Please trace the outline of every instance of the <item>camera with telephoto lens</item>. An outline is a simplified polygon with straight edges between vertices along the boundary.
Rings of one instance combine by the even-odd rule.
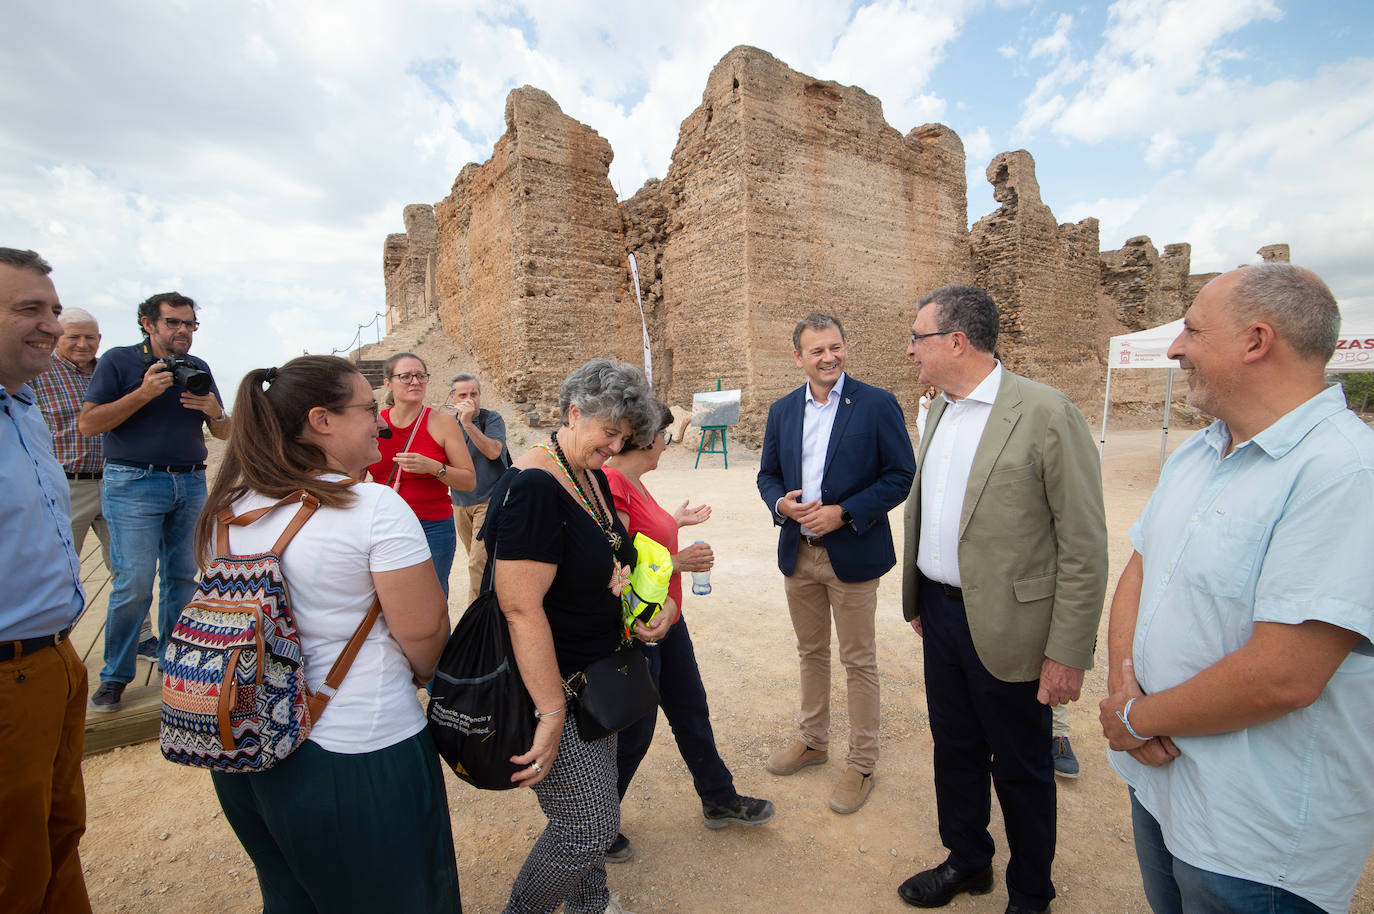
[[[192,394],[198,396],[203,396],[211,392],[212,379],[209,372],[199,369],[187,358],[183,356],[168,356],[160,360],[167,370],[173,374],[174,383],[185,388]]]

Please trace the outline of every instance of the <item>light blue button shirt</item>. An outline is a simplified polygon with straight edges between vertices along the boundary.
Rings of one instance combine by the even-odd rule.
[[[1374,634],[1374,432],[1346,408],[1342,389],[1332,385],[1223,458],[1230,437],[1220,421],[1188,440],[1168,461],[1155,492],[1129,534],[1143,561],[1143,585],[1133,647],[1135,672],[1146,694],[1176,686],[1246,644],[1257,621],[1292,624],[1318,619],[1364,635],[1362,645],[1343,662],[1316,703],[1265,724],[1224,734],[1176,738],[1181,757],[1157,769],[1142,765],[1125,753],[1109,752],[1111,764],[1160,824],[1170,853],[1196,867],[1287,889],[1330,911],[1346,911],[1374,841],[1374,663],[1369,640]]]
[[[84,604],[78,557],[72,542],[68,485],[62,468],[52,453],[51,435],[34,401],[33,390],[25,384],[12,396],[0,386],[0,578],[7,593],[0,600],[0,642],[51,635],[73,624]]]
[[[815,400],[809,380],[805,387],[802,445],[802,503],[821,499],[826,456],[845,380],[843,371],[824,403]],[[812,535],[813,531],[802,526],[803,534]]]

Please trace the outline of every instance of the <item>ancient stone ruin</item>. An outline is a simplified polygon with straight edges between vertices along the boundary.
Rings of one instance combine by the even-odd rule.
[[[482,372],[537,426],[555,423],[557,390],[568,370],[597,355],[642,361],[640,320],[626,255],[636,255],[651,341],[656,392],[671,404],[689,404],[693,393],[723,387],[743,390],[740,439],[757,443],[769,403],[802,382],[792,356],[791,328],[812,310],[836,314],[845,324],[851,374],[894,391],[913,421],[919,392],[904,349],[916,299],[941,284],[973,282],[989,290],[1004,313],[999,352],[1009,367],[1064,390],[1088,414],[1098,414],[1107,338],[1177,318],[1209,276],[1190,275],[1190,246],[1170,243],[1160,255],[1146,236],[1134,237],[1119,251],[1099,252],[1097,219],[1059,226],[1041,197],[1031,155],[1023,150],[998,154],[986,170],[1000,208],[968,227],[964,149],[958,136],[940,124],[921,125],[904,135],[885,123],[880,102],[862,89],[811,79],[757,48],[737,47],[712,69],[700,105],[683,121],[668,173],[619,203],[608,177],[613,150],[593,129],[566,116],[548,93],[527,86],[507,97],[505,131],[487,162],[464,166],[445,200],[404,209],[406,234],[387,236],[384,253],[388,326],[436,310],[448,335],[473,353]],[[1259,251],[1265,259],[1287,259],[1287,245],[1269,245]],[[1155,395],[1147,378],[1133,387],[1143,400]]]

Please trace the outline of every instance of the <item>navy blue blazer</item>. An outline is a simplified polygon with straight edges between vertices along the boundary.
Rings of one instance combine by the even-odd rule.
[[[851,515],[851,522],[824,536],[831,564],[839,580],[850,583],[875,579],[894,567],[896,559],[887,512],[907,499],[915,472],[915,456],[901,407],[891,392],[862,383],[846,374],[826,453],[821,496],[822,504],[838,504]],[[802,488],[802,437],[806,390],[806,384],[770,405],[757,481],[759,491],[770,511],[787,492]],[[786,577],[794,571],[801,525],[773,512],[774,523],[781,526],[777,564]]]

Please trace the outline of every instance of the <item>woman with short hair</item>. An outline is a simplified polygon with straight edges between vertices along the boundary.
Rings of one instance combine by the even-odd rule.
[[[494,489],[485,535],[494,542],[494,589],[509,623],[512,644],[522,678],[535,705],[538,721],[531,748],[511,761],[525,766],[512,780],[534,790],[549,821],[521,869],[504,910],[509,914],[549,914],[565,901],[567,914],[598,914],[623,911],[607,889],[604,852],[619,830],[619,804],[616,789],[616,734],[590,741],[582,739],[565,699],[564,680],[617,649],[623,632],[620,592],[634,563],[635,550],[616,512],[601,466],[629,442],[646,443],[655,431],[657,419],[645,374],[630,365],[596,358],[568,375],[559,394],[561,424],[547,442],[530,450]],[[650,643],[662,637],[671,614],[662,613],[651,628],[636,622],[635,636]]]
[[[218,513],[240,514],[270,505],[300,489],[321,503],[281,556],[308,687],[316,691],[377,597],[382,609],[338,689],[300,747],[272,768],[252,773],[210,773],[225,816],[257,869],[264,913],[397,911],[460,912],[456,859],[440,762],[416,694],[416,683],[430,679],[449,632],[447,605],[431,564],[428,547],[415,515],[389,487],[360,481],[378,456],[377,435],[382,425],[370,385],[349,361],[329,356],[303,356],[276,368],[249,371],[238,388],[234,423],[223,462],[196,528],[197,555],[209,558]],[[246,556],[269,551],[296,512],[280,509],[248,526],[229,526],[229,552]]]

